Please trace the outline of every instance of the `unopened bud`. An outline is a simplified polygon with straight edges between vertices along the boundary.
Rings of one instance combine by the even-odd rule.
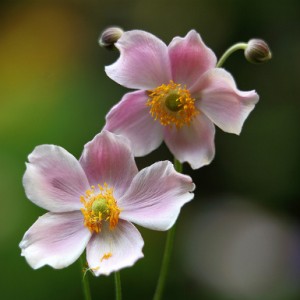
[[[122,35],[124,32],[121,28],[117,27],[110,27],[105,30],[104,30],[99,39],[99,42],[100,46],[106,48],[110,50],[114,49],[114,45]]]
[[[245,56],[248,61],[255,64],[259,64],[267,61],[271,59],[272,58],[272,54],[269,47],[266,42],[260,39],[252,39],[248,42],[248,46],[245,50]]]

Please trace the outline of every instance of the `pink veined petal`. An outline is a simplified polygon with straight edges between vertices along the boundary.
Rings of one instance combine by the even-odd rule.
[[[135,92],[125,94],[121,101],[111,109],[106,118],[106,124],[104,129],[127,137],[131,142],[132,149],[134,153],[134,156],[144,156],[156,149],[162,143],[163,137],[163,130],[161,125],[159,122],[155,122],[149,111],[150,109],[146,104],[148,96],[145,91],[137,91]]]
[[[158,38],[147,32],[139,30],[126,31],[115,45],[120,51],[120,57],[115,63],[105,68],[106,73],[111,79],[128,88],[145,90],[149,90],[168,82],[171,78],[171,71],[167,46]]]
[[[60,147],[52,145],[42,145],[35,148],[28,158],[27,168],[23,178],[23,183],[27,197],[34,203],[43,208],[53,212],[63,212],[77,210],[81,207],[80,197],[89,186],[86,176],[82,168],[76,158],[69,153],[64,149]]]
[[[127,191],[122,198],[119,199],[118,203],[121,209],[120,218],[130,221],[147,228],[158,230],[168,230],[175,222],[183,205],[193,199],[194,195],[192,192],[195,187],[190,177],[176,172],[172,164],[167,161],[160,161],[142,170],[136,175]]]
[[[215,152],[214,139],[215,131],[215,127],[211,121],[201,112],[191,123],[190,126],[184,126],[178,130],[174,125],[172,128],[168,127],[165,128],[165,142],[172,153],[181,163],[188,162],[193,169],[197,169],[201,167],[210,163],[214,157]]]
[[[22,250],[21,255],[25,257],[30,266],[35,269],[48,265],[57,269],[63,268],[68,266],[77,260],[84,250],[91,236],[90,232],[83,224],[83,214],[79,211],[74,212],[62,213],[46,213],[33,224],[25,234],[19,246]]]
[[[96,276],[103,274],[108,275],[123,268],[132,266],[137,260],[143,257],[142,249],[144,244],[144,242],[139,232],[134,225],[126,221],[119,219],[118,225],[112,231],[105,226],[99,234],[94,234],[87,246],[87,260],[89,266]]]
[[[105,130],[95,136],[93,140],[85,145],[82,155],[80,159],[80,163],[85,171],[87,175],[90,185],[98,186],[98,184],[102,185],[106,182],[109,187],[113,187],[115,192],[115,196],[123,194],[138,171],[129,142],[125,137],[114,134]]]
[[[196,102],[196,106],[208,116],[211,120],[213,122],[224,131],[229,133],[240,134],[244,122],[252,110],[254,109],[255,105],[258,101],[259,97],[255,91],[250,91],[244,92],[237,90],[235,82],[232,76],[228,72],[223,69],[219,69],[215,68],[206,72],[200,80],[199,80],[197,89],[200,91],[200,99]]]
[[[192,87],[198,80],[201,75],[210,68],[214,68],[217,60],[215,55],[213,51],[205,45],[200,36],[195,30],[191,30],[184,38],[179,37],[175,37],[172,41],[169,46],[169,53],[171,64],[172,72],[172,76],[173,80],[177,83],[186,84],[188,89]]]

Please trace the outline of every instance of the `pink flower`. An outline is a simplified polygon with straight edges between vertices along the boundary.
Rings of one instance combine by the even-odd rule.
[[[193,198],[194,185],[190,177],[176,172],[171,163],[166,161],[158,162],[138,172],[130,146],[126,138],[103,131],[84,147],[83,153],[79,161],[61,147],[50,145],[37,146],[28,158],[29,162],[23,179],[26,195],[32,202],[49,211],[38,219],[25,234],[20,244],[22,252],[30,266],[35,269],[48,265],[58,269],[66,267],[75,262],[86,248],[87,260],[89,266],[96,276],[103,274],[107,275],[122,268],[133,265],[139,258],[143,257],[142,249],[144,242],[139,232],[131,222],[154,230],[167,230],[172,226],[177,218],[182,206]]]
[[[242,92],[237,89],[234,79],[228,72],[221,68],[216,68],[216,56],[203,42],[200,36],[196,31],[192,30],[183,38],[175,37],[168,46],[152,34],[138,30],[124,32],[115,45],[120,51],[120,57],[116,62],[105,69],[108,76],[118,83],[126,87],[139,90],[124,95],[121,101],[111,109],[107,116],[105,129],[126,136],[131,140],[135,156],[144,156],[158,147],[164,139],[172,154],[181,162],[188,162],[194,170],[210,163],[214,156],[215,151],[214,142],[215,128],[214,124],[226,132],[239,134],[246,118],[253,109],[259,98],[255,91]]]

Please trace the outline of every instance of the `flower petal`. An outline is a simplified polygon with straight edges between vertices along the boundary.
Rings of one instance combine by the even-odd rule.
[[[139,232],[133,224],[123,220],[119,220],[117,227],[113,230],[111,230],[107,227],[103,227],[102,231],[98,234],[94,234],[87,246],[87,260],[89,266],[96,276],[103,274],[108,275],[112,272],[117,271],[125,267],[130,267],[139,259],[143,257],[142,249],[144,244],[144,242]]]
[[[121,199],[119,199],[119,205],[122,210],[120,216],[120,218],[130,221],[147,228],[158,230],[167,230],[174,224],[179,214],[181,208],[184,204],[192,199],[194,195],[192,192],[195,187],[190,177],[176,172],[172,164],[167,161],[160,161],[140,171],[134,178],[130,187]]]
[[[203,73],[209,69],[215,67],[217,59],[215,55],[212,50],[205,45],[200,36],[195,30],[191,30],[184,38],[179,37],[175,37],[172,41],[169,46],[169,53],[171,64],[173,81],[177,83],[186,84],[188,89],[193,86]]]
[[[83,224],[83,214],[79,211],[74,212],[62,213],[46,213],[33,224],[25,234],[19,246],[22,250],[21,255],[25,257],[30,266],[35,269],[48,265],[57,269],[63,268],[68,266],[77,260],[84,250],[91,236],[90,232]]]
[[[153,117],[150,115],[149,108],[146,103],[148,97],[145,91],[136,91],[138,92],[127,93],[120,102],[111,109],[106,118],[106,124],[104,129],[127,137],[131,142],[132,148],[135,156],[144,156],[159,147],[163,139],[163,132],[161,124],[158,122],[154,121]]]
[[[125,137],[116,135],[105,130],[95,136],[93,140],[86,144],[81,157],[80,162],[87,175],[90,185],[95,185],[107,183],[109,187],[113,187],[117,197],[125,191],[138,171],[129,142]]]
[[[215,152],[214,142],[215,128],[213,124],[205,115],[200,113],[192,122],[189,126],[185,126],[179,129],[174,126],[171,128],[166,126],[165,133],[165,142],[172,153],[181,163],[186,162],[190,164],[193,169],[197,169],[205,165],[209,164],[212,160],[214,156]]]
[[[79,209],[83,206],[80,201],[80,197],[89,186],[86,176],[82,168],[76,158],[69,153],[64,149],[60,147],[52,145],[42,145],[35,148],[28,158],[27,168],[23,178],[23,183],[27,197],[34,203],[43,208],[53,212],[65,212]]]
[[[171,78],[171,71],[167,46],[158,38],[147,32],[139,30],[131,30],[124,33],[115,45],[120,51],[120,57],[115,63],[105,68],[106,73],[111,79],[124,86],[129,88],[146,90],[154,88],[168,82]]]
[[[211,120],[213,122],[225,132],[240,134],[244,122],[252,110],[254,109],[255,105],[258,101],[259,97],[255,91],[242,92],[237,89],[234,79],[228,72],[223,69],[216,69],[211,70],[204,74],[202,78],[199,81],[197,88],[201,94],[200,99],[196,103],[197,107],[207,115]]]

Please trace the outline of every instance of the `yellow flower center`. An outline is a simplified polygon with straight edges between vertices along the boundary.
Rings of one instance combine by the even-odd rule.
[[[93,186],[85,192],[85,195],[80,197],[80,201],[83,203],[84,207],[81,211],[84,217],[84,225],[92,232],[98,233],[101,232],[102,222],[109,222],[109,228],[114,229],[118,223],[119,215],[121,211],[117,204],[116,200],[113,196],[113,189],[108,187],[108,186],[105,182],[103,186],[98,185],[99,191],[97,192],[95,191],[95,187]]]
[[[185,125],[190,125],[192,119],[200,112],[195,106],[195,99],[191,97],[189,90],[179,84],[175,83],[171,80],[169,84],[164,84],[152,90],[148,91],[149,98],[146,105],[151,107],[150,112],[152,116],[155,120],[159,120],[163,126],[170,126],[175,125],[178,129]]]

